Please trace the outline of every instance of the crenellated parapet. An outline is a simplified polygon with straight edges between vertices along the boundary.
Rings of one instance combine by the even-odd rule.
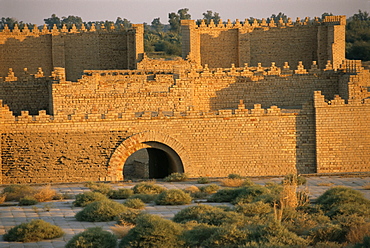
[[[370,98],[360,99],[344,99],[338,95],[335,95],[333,99],[329,100],[325,98],[321,91],[315,91],[314,94],[314,104],[315,108],[333,108],[354,107],[370,107]]]

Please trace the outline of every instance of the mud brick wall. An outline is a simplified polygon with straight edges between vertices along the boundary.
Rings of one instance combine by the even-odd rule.
[[[227,24],[217,24],[211,23],[207,26],[204,22],[198,26],[194,21],[188,20],[182,20],[183,49],[182,54],[183,58],[189,57],[191,59],[202,65],[208,64],[210,68],[223,68],[228,67],[231,62],[237,66],[241,66],[245,63],[255,66],[259,63],[267,63],[276,62],[276,65],[282,66],[285,61],[295,65],[298,61],[302,61],[307,68],[313,60],[318,62],[319,68],[324,68],[328,59],[333,62],[334,68],[338,68],[345,58],[345,25],[346,21],[345,16],[332,16],[326,17],[322,23],[317,20],[309,20],[306,18],[303,22],[299,19],[294,23],[289,19],[286,23],[282,21],[278,23],[271,22],[267,24],[266,19],[259,23],[256,21],[251,25],[247,19],[243,24],[237,20],[233,25],[229,20]]]
[[[360,100],[350,100],[345,104],[345,100],[337,96],[329,102],[325,100],[321,92],[315,92],[316,130],[317,167],[317,172],[322,173],[349,172],[362,172],[370,170],[370,141],[369,137],[370,129],[369,123],[370,119],[370,103],[367,99],[364,103]]]
[[[42,78],[26,77],[28,78],[22,78],[25,80],[5,82],[0,79],[0,99],[2,99],[3,104],[7,104],[14,115],[20,115],[22,111],[29,111],[30,114],[35,115],[41,110],[47,110],[47,113],[51,113],[51,86],[52,82],[48,79],[44,77]]]
[[[4,29],[0,34],[0,77],[6,77],[9,68],[13,68],[13,71],[17,74],[23,73],[23,68],[27,68],[31,71],[36,71],[38,67],[42,67],[46,77],[50,76],[54,67],[61,67],[66,68],[66,79],[75,81],[81,77],[84,69],[135,69],[139,54],[144,53],[143,42],[143,28],[142,24],[135,24],[132,29],[126,30],[98,29],[92,28],[89,30],[82,28],[77,30],[75,26],[68,30],[65,26],[60,30],[56,29],[48,30],[45,25],[41,31],[37,27],[32,30],[25,29],[19,30],[17,26],[14,30]]]
[[[216,114],[204,115],[198,112],[189,112],[181,117],[150,116],[126,119],[115,117],[111,119],[93,119],[92,116],[84,121],[80,121],[77,117],[50,120],[45,116],[37,120],[24,116],[16,121],[8,120],[3,126],[3,134],[1,140],[2,164],[2,183],[55,182],[68,182],[94,180],[110,180],[122,177],[123,165],[131,153],[125,153],[117,165],[112,165],[110,159],[124,140],[130,144],[129,151],[142,146],[144,142],[160,142],[174,149],[179,155],[183,162],[184,170],[191,177],[205,176],[220,177],[232,173],[237,173],[244,176],[283,175],[290,173],[312,172],[313,164],[307,164],[313,161],[312,154],[301,154],[301,161],[297,161],[297,129],[304,136],[312,136],[311,132],[303,131],[297,127],[303,124],[307,130],[307,123],[297,120],[298,113],[284,114],[276,106],[269,109],[261,109],[258,104],[251,110],[241,108],[234,113],[230,111],[221,111]],[[136,135],[144,134],[149,132],[153,135],[138,143],[134,141]]]

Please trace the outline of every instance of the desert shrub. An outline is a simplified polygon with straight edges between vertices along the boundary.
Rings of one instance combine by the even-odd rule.
[[[143,248],[152,247],[164,247],[168,248],[183,247],[183,243],[179,237],[182,232],[182,228],[180,225],[169,220],[164,219],[156,215],[145,214],[141,214],[137,219],[135,227],[131,229],[125,237],[123,237],[119,245],[120,248],[137,247]]]
[[[241,203],[236,205],[235,208],[236,212],[241,213],[246,216],[251,217],[259,215],[263,215],[272,212],[272,208],[269,204],[258,201],[259,202],[247,203]]]
[[[73,199],[76,197],[72,194],[68,193],[57,193],[53,196],[53,200],[60,200],[69,199]]]
[[[88,247],[115,248],[117,244],[117,237],[113,234],[107,231],[105,231],[100,227],[92,227],[72,237],[72,239],[67,243],[65,247],[68,248],[84,248]]]
[[[0,204],[4,203],[6,199],[6,194],[4,193],[5,194],[0,194]]]
[[[106,200],[108,199],[105,195],[98,192],[85,192],[77,195],[75,200],[73,203],[74,206],[80,207],[84,207],[89,204],[93,202],[98,201]]]
[[[323,242],[319,242],[315,244],[315,248],[343,248],[343,245],[338,243],[338,242],[325,241]]]
[[[357,225],[352,225],[348,230],[346,234],[346,239],[348,242],[353,244],[362,242],[366,236],[370,236],[370,223],[368,222],[369,223],[364,223]]]
[[[26,196],[31,196],[35,194],[36,190],[33,188],[27,185],[8,185],[10,186],[6,186],[3,190],[3,194],[7,195],[6,196],[6,201],[18,201]]]
[[[64,235],[64,233],[61,228],[39,219],[34,219],[27,223],[23,223],[12,228],[6,233],[3,237],[5,241],[28,242],[32,242],[39,241],[45,239],[51,239],[60,237]]]
[[[213,202],[230,202],[232,201],[241,193],[242,189],[233,189],[225,188],[219,190],[208,198],[208,201]]]
[[[207,244],[208,239],[217,231],[217,227],[215,226],[204,224],[200,224],[196,223],[192,228],[189,228],[189,230],[185,230],[182,235],[185,242],[185,247],[208,247]],[[190,223],[186,223],[186,227],[188,227]]]
[[[156,204],[161,205],[182,205],[191,203],[192,199],[190,195],[191,194],[186,193],[183,191],[179,189],[169,189],[171,190],[167,190],[159,194],[155,201]]]
[[[357,215],[358,214],[354,214],[352,215],[339,215],[332,219],[332,223],[335,224],[340,225],[341,228],[343,232],[343,235],[341,241],[345,242],[356,243],[361,242],[365,236],[366,236],[370,235],[370,229],[369,214],[365,217]]]
[[[177,173],[173,173],[166,177],[164,179],[165,182],[178,182],[187,180],[188,177],[186,173],[179,173],[175,172]]]
[[[200,177],[199,179],[198,177],[197,183],[200,184],[205,184],[210,183],[210,180],[208,178],[204,177]]]
[[[36,199],[32,196],[25,196],[25,197],[20,199],[19,201],[19,205],[22,206],[27,206],[34,205],[38,203],[37,199]]]
[[[200,191],[208,194],[216,193],[220,188],[217,184],[210,184],[205,186],[199,187]]]
[[[137,198],[131,198],[133,199],[128,199],[122,204],[129,208],[138,209],[143,209],[145,206],[145,204],[141,199]]]
[[[243,203],[250,203],[254,201],[262,201],[261,196],[265,195],[269,195],[270,193],[269,189],[263,186],[255,184],[255,185],[241,188],[240,192],[233,202],[234,204]]]
[[[307,179],[304,177],[300,175],[292,174],[287,174],[282,181],[282,184],[288,184],[305,185],[307,183]]]
[[[233,179],[228,178],[221,180],[221,182],[222,186],[227,187],[239,187],[243,186],[245,181],[244,179],[235,178]]]
[[[370,247],[370,236],[365,236],[367,237],[364,237],[363,241],[359,243],[358,243],[353,247],[356,248],[366,248]]]
[[[92,191],[94,192],[98,192],[104,194],[104,195],[108,195],[112,189],[111,185],[104,183],[88,182],[84,185]]]
[[[127,226],[136,224],[136,220],[139,215],[142,212],[136,209],[127,208],[126,210],[118,214],[115,219],[117,222],[117,224]]]
[[[370,200],[366,199],[361,192],[350,188],[343,187],[337,186],[339,187],[334,187],[328,190],[318,197],[317,204],[320,204],[323,210],[326,211],[329,216],[334,216],[340,214],[344,214],[348,215],[356,213],[361,215],[365,215],[370,213],[368,209],[370,209]]]
[[[158,194],[136,194],[131,196],[127,199],[139,199],[145,203],[149,203],[152,202],[157,198]]]
[[[136,184],[133,188],[134,194],[158,194],[166,190],[167,189],[163,187],[150,182],[141,182],[143,183]]]
[[[39,202],[44,202],[53,200],[53,198],[56,194],[56,191],[52,189],[50,185],[46,185],[48,186],[45,186],[40,189],[33,195],[35,199]]]
[[[200,190],[197,186],[193,185],[191,186],[190,186],[184,189],[184,192],[189,193],[193,193],[200,192]]]
[[[184,209],[175,214],[173,221],[179,223],[185,223],[191,221],[195,221],[199,223],[203,223],[205,224],[219,226],[223,224],[229,224],[238,223],[243,221],[243,215],[232,211],[226,211],[218,207],[209,206],[200,204],[201,205],[193,206]]]
[[[128,234],[128,232],[135,226],[133,225],[128,225],[122,226],[124,225],[117,225],[117,224],[115,225],[110,227],[111,230],[118,239],[121,239]]]
[[[222,225],[224,226],[217,227],[217,228],[209,237],[206,241],[205,243],[205,247],[238,247],[241,245],[245,244],[248,238],[249,232],[249,231],[245,229],[241,229],[235,225]]]
[[[133,195],[133,190],[128,188],[122,188],[115,190],[111,190],[108,195],[110,199],[126,199]]]
[[[310,230],[309,233],[310,240],[312,240],[312,244],[315,244],[319,242],[324,242],[328,241],[333,242],[342,242],[344,238],[344,233],[340,225],[331,223],[328,223],[324,225],[320,225]]]
[[[238,174],[229,174],[227,178],[230,179],[244,179],[244,177]]]
[[[111,200],[101,200],[103,201],[99,201],[93,202],[89,204],[82,210],[75,215],[75,218],[79,221],[88,221],[92,222],[107,221],[112,221],[119,214],[123,212],[127,211],[128,208],[121,204]]]
[[[258,225],[254,227],[249,227],[250,230],[249,241],[245,247],[307,247],[308,243],[306,240],[300,237],[294,233],[288,230],[278,222],[272,221],[264,225]]]

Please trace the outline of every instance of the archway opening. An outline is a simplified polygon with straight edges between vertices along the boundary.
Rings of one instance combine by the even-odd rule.
[[[177,153],[173,149],[166,145],[158,142],[154,142],[142,142],[147,148],[140,149],[129,156],[124,165],[123,171],[123,175],[125,179],[160,179],[165,177],[175,172],[184,173],[183,165],[181,159]]]

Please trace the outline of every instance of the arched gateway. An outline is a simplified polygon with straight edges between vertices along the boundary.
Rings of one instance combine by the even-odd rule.
[[[125,162],[132,154],[141,149],[147,148],[149,158],[149,178],[162,178],[174,172],[184,172],[187,164],[188,164],[188,157],[183,146],[176,140],[168,135],[157,132],[149,131],[136,134],[126,139],[118,146],[110,159],[108,170],[108,179],[115,181],[124,180],[123,169]]]

